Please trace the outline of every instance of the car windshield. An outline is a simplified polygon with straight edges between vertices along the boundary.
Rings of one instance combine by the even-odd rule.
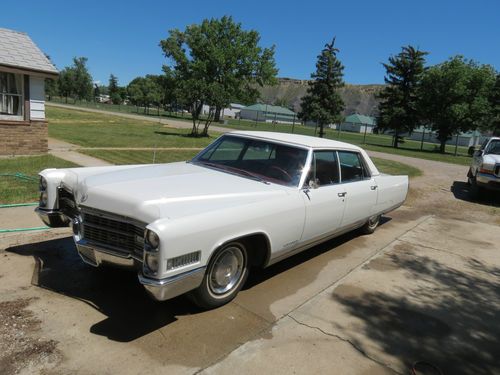
[[[266,183],[272,182],[288,186],[298,186],[306,161],[308,152],[306,149],[275,143],[268,141],[229,135],[220,138],[192,160],[195,163],[222,170],[226,172],[240,175],[247,178],[251,178]]]
[[[494,140],[492,141],[491,141],[486,151],[487,154],[495,154],[500,155],[500,140]]]

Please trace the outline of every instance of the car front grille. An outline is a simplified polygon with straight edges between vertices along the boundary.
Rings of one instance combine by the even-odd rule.
[[[63,213],[63,214],[72,219],[76,217],[79,213],[73,193],[63,188],[58,188],[58,200],[59,208]]]
[[[132,257],[142,261],[145,225],[129,218],[116,215],[110,213],[82,207],[83,239],[98,246],[105,248],[118,255],[126,257]]]

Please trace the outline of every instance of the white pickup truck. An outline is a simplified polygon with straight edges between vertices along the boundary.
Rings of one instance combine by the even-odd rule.
[[[471,186],[471,190],[474,195],[480,196],[484,189],[500,192],[500,137],[492,137],[485,140],[481,146],[480,150],[474,152],[472,162],[467,176],[468,178],[468,182]]]
[[[345,232],[360,228],[366,233],[372,233],[379,223],[381,215],[402,205],[408,192],[408,176],[382,175],[363,149],[350,144],[312,137],[281,133],[240,131],[228,133],[220,137],[190,161],[166,164],[57,169],[46,169],[40,173],[40,204],[36,211],[47,225],[54,227],[72,225],[77,250],[83,261],[93,266],[106,264],[137,269],[139,280],[154,299],[165,300],[189,292],[197,304],[204,308],[215,308],[233,299],[245,282],[251,266],[265,267]]]

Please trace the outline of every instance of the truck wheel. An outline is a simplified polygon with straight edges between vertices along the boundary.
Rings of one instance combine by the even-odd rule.
[[[370,217],[366,223],[361,228],[361,232],[364,234],[370,234],[374,233],[380,222],[381,216],[382,215],[376,215],[371,217]]]
[[[216,251],[209,263],[201,285],[191,293],[192,300],[201,308],[206,309],[216,308],[229,302],[235,297],[242,287],[247,279],[249,270],[248,263],[248,256],[246,248],[241,242],[231,242]]]

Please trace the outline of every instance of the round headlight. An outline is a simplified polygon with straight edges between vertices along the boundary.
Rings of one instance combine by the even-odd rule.
[[[155,249],[159,247],[159,239],[158,235],[154,232],[150,230],[147,230],[146,233],[145,239],[147,244],[152,248]]]
[[[40,176],[39,187],[40,191],[45,191],[47,188],[47,183],[46,179],[42,176]]]
[[[48,193],[46,191],[42,191],[40,195],[40,200],[39,204],[42,208],[43,207],[47,206],[48,200]]]
[[[145,262],[147,267],[147,271],[151,272],[152,273],[157,273],[159,268],[159,264],[157,254],[146,254],[145,257]]]

